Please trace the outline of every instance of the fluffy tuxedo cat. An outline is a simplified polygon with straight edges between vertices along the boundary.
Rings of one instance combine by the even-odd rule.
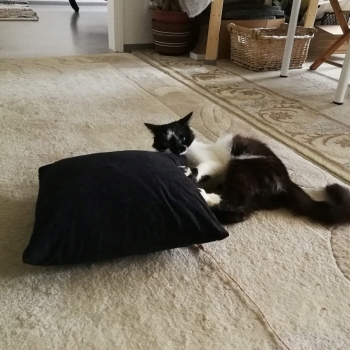
[[[229,134],[219,138],[215,144],[207,144],[197,141],[194,134],[188,124],[192,114],[192,113],[178,121],[163,125],[156,125],[145,123],[146,127],[151,130],[154,136],[153,148],[162,152],[169,152],[187,156],[188,167],[183,167],[183,172],[197,184],[203,197],[222,223],[235,223],[244,221],[253,211],[286,208],[298,215],[302,215],[322,224],[330,225],[350,223],[350,191],[337,184],[328,185],[325,189],[328,197],[327,201],[315,201],[295,183],[290,179],[287,169],[279,158],[264,143],[252,138]]]

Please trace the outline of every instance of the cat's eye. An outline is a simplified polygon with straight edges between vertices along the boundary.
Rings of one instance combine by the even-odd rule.
[[[169,147],[169,143],[167,141],[166,143],[162,143],[164,144],[162,145],[164,149],[167,149]]]
[[[186,137],[185,136],[181,136],[183,137],[180,137],[180,141],[182,144],[186,141]]]

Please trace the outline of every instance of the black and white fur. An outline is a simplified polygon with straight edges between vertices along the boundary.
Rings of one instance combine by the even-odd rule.
[[[156,150],[164,152],[169,150],[173,153],[187,156],[188,167],[183,167],[183,172],[197,184],[203,197],[222,223],[234,223],[244,221],[253,211],[286,208],[298,215],[302,215],[322,224],[330,225],[350,223],[350,191],[337,184],[328,185],[325,189],[328,199],[324,201],[315,201],[301,188],[290,179],[287,169],[282,162],[272,151],[269,147],[260,141],[252,138],[229,134],[219,138],[215,144],[208,144],[197,141],[194,134],[188,124],[192,114],[192,113],[178,121],[163,125],[144,124],[152,131],[154,138],[153,146]]]

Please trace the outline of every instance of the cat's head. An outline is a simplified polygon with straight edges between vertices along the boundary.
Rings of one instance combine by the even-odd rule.
[[[187,149],[191,144],[194,140],[195,136],[188,124],[192,116],[193,112],[191,112],[183,118],[177,121],[168,124],[158,125],[153,124],[145,123],[145,126],[153,133],[154,137],[153,148],[161,152],[169,151],[174,154],[183,155],[186,153]]]

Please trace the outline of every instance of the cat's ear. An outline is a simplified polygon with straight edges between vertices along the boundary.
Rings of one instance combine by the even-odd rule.
[[[186,124],[187,126],[193,114],[193,112],[190,113],[178,121],[178,122],[181,126],[182,127],[186,126]]]
[[[157,125],[152,124],[148,123],[144,123],[144,124],[148,129],[154,133],[156,131]]]

